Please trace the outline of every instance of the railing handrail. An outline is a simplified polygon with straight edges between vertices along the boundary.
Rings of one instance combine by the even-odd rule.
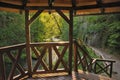
[[[55,45],[62,45],[69,44],[69,42],[67,41],[63,41],[59,42],[40,42],[30,43],[30,45],[31,45],[35,46],[34,45],[36,46],[39,45],[37,46],[42,45],[52,45],[50,44]],[[26,43],[23,43],[19,44],[9,46],[1,47],[0,48],[0,54],[2,51],[2,53],[10,50],[14,50],[18,48],[23,47],[23,49],[26,45]]]
[[[27,45],[24,43],[19,44],[10,46],[0,47],[0,54],[2,51],[2,53],[10,50],[14,50],[21,47],[22,48],[23,48]]]
[[[66,41],[61,41],[59,42],[40,42],[30,43],[31,45],[35,45],[33,44],[38,45],[39,44],[40,45],[53,44],[68,44],[70,42]]]

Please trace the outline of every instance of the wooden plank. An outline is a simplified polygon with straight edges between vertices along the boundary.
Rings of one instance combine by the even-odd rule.
[[[112,77],[112,72],[113,66],[113,62],[111,62],[110,67],[110,75],[108,76]]]
[[[99,6],[103,4],[103,1],[101,0],[96,0],[97,4],[98,6],[99,4]],[[100,8],[101,13],[104,13],[105,9],[106,8]]]
[[[76,6],[76,0],[71,0],[72,6],[74,9]]]
[[[70,19],[69,23],[70,21],[69,26],[69,74],[73,73],[72,72],[72,57],[73,51],[72,53],[73,49],[73,10],[70,10],[69,15]]]
[[[50,73],[54,73],[65,72],[69,72],[63,69],[58,69],[56,70],[48,71],[38,70],[35,72],[32,73],[35,74],[43,74],[46,73],[44,74]]]
[[[28,76],[28,72],[26,70],[25,74],[21,75],[17,75],[13,77],[13,80],[24,80],[30,76]],[[25,78],[25,79],[24,79],[24,78]]]
[[[33,70],[33,72],[37,72],[36,71],[38,68],[40,64],[41,62],[41,64],[46,71],[50,70],[47,68],[47,66],[42,59],[45,54],[46,50],[47,50],[47,46],[45,46],[41,53],[41,54],[38,58],[38,60]]]
[[[78,72],[78,67],[77,63],[78,61],[77,56],[78,52],[77,54],[78,50],[78,49],[74,41],[74,50],[73,48],[74,52],[74,71],[77,72]]]
[[[89,9],[102,8],[115,7],[119,7],[120,5],[120,1],[117,2],[107,3],[100,4],[102,5],[96,5],[98,4],[94,5],[90,5],[80,6],[73,8],[76,10],[82,10]]]
[[[29,24],[31,24],[43,11],[44,10],[38,10],[32,17],[31,19],[30,17]]]
[[[18,63],[17,62],[16,66],[21,73],[22,74],[24,74],[25,73],[23,67]],[[14,63],[15,63],[16,60],[10,52],[7,52],[8,57],[9,57],[13,64]]]
[[[38,58],[40,55],[39,51],[34,47],[31,47],[31,48],[36,56]]]
[[[6,80],[5,70],[4,63],[3,55],[4,54],[0,53],[0,80]]]
[[[96,61],[100,61],[107,62],[111,62],[115,63],[116,61],[111,60],[107,59],[96,59]]]
[[[69,24],[70,24],[70,21],[66,15],[60,10],[56,10],[57,13]]]
[[[52,46],[50,46],[49,49],[49,70],[52,71]]]
[[[27,4],[28,0],[22,0],[22,6],[25,8]]]
[[[21,51],[23,50],[18,50],[18,55],[17,53],[16,59],[13,64],[12,67],[12,68],[9,75],[8,80],[12,80],[14,75],[14,73],[18,63],[18,61],[21,55]],[[10,52],[9,54],[11,54]],[[23,72],[23,74],[24,74],[24,73]],[[21,73],[21,75],[22,75],[22,74]]]
[[[53,46],[53,48],[56,53],[58,57],[58,61],[56,63],[54,67],[54,69],[55,71],[58,67],[61,61],[64,67],[66,71],[67,69],[68,71],[68,68],[63,59],[63,57],[65,53],[66,49],[67,51],[68,46],[65,46],[60,56],[60,52],[59,54],[58,50],[56,47],[56,46]]]
[[[30,47],[31,38],[30,35],[30,30],[29,17],[29,10],[26,9],[25,12],[25,25],[26,39],[26,53],[27,57],[28,71],[29,77],[33,76],[32,75],[32,61]]]
[[[0,7],[8,8],[19,9],[24,9],[24,7],[20,5],[13,4],[2,2],[0,2]]]
[[[37,10],[39,9],[46,10],[44,9],[48,10],[51,8],[48,6],[27,6],[26,8],[30,10]],[[52,6],[52,8],[50,9],[55,10],[55,9],[58,10],[68,10],[72,9],[72,7],[62,6]]]
[[[19,44],[10,46],[0,47],[0,52],[3,53],[7,51],[15,50],[21,48],[25,48],[25,43],[21,44]]]
[[[39,47],[47,45],[50,46],[52,45],[59,46],[69,45],[69,42],[68,41],[65,41],[61,42],[41,42],[31,43],[31,47],[35,47],[33,46],[37,47],[38,46]]]

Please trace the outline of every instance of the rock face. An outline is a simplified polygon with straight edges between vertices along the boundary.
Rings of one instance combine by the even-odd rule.
[[[101,47],[102,40],[101,39],[101,35],[98,33],[94,33],[90,35],[87,39],[87,44],[95,47]]]

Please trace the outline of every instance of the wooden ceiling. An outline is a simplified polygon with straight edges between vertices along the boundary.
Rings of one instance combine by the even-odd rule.
[[[67,12],[67,10],[71,10],[71,9],[75,11],[73,12],[77,15],[95,14],[112,13],[120,13],[120,0],[4,0],[0,0],[0,10],[7,11],[18,12],[25,11],[23,10],[28,9],[32,11],[37,11],[35,10],[42,9],[47,10],[51,9],[55,10],[56,9],[63,10]],[[51,3],[49,2],[51,1]]]

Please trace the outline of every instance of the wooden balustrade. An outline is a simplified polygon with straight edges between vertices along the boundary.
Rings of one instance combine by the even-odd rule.
[[[0,80],[10,80],[17,79],[17,80],[25,76],[26,75],[28,74],[26,73],[24,68],[23,67],[20,63],[20,59],[25,47],[25,44],[19,44],[17,45],[9,46],[5,47],[1,47],[0,50]],[[6,69],[6,66],[10,66],[8,67]],[[10,69],[11,70],[8,69],[9,67]],[[16,76],[17,75],[19,76]]]
[[[89,52],[85,49],[84,45],[78,45],[80,44],[76,41],[74,41],[74,69],[77,73],[78,67],[79,66],[81,66],[83,71],[87,71],[97,73],[95,74],[99,73],[103,73],[102,72],[106,73],[109,77],[112,77],[112,73],[113,63],[116,61],[109,60],[95,59],[93,59],[93,58],[89,56]]]
[[[36,74],[45,73],[49,73],[64,72],[68,72],[68,74],[70,69],[69,64],[69,53],[68,55],[69,49],[69,42],[45,42],[43,43],[31,43],[30,46],[32,55],[34,55],[32,59],[32,75]],[[20,62],[22,57],[20,57],[24,54],[26,59],[26,50],[25,52],[26,45],[24,44],[21,44],[12,46],[5,47],[1,47],[0,50],[0,80],[17,80],[24,77],[29,76],[28,71],[28,67],[26,67],[28,62],[24,59],[24,64],[20,64],[22,63]],[[88,52],[85,51],[82,46],[80,46],[75,40],[74,45],[74,70],[76,71],[78,70],[78,66],[81,65],[82,69],[85,71],[92,71],[96,73],[103,71],[111,77],[112,75],[112,66],[115,61],[107,60],[102,60],[94,59],[89,56]],[[107,63],[105,62],[110,63],[105,66],[104,67],[99,64],[100,62]],[[10,68],[10,72],[6,72],[8,71],[6,66],[8,65],[6,64],[12,65],[8,68]],[[97,68],[101,68],[100,69],[98,72]],[[8,60],[9,62],[5,61]],[[56,60],[53,59],[57,58],[56,59]],[[108,71],[109,68],[109,73]]]
[[[69,43],[67,42],[51,42],[47,43],[49,42],[46,42],[42,43],[32,43],[30,44],[31,52],[34,56],[35,55],[33,59],[32,60],[32,73],[31,73],[32,75],[42,73],[48,73],[63,72],[67,72],[69,71],[69,67],[68,65],[69,59],[65,59],[64,55],[65,56],[68,56],[69,55],[68,52]],[[28,66],[27,62],[28,63],[25,59],[27,58],[26,55],[26,50],[25,52],[26,45],[24,44],[19,44],[17,45],[9,46],[5,47],[1,47],[0,50],[0,80],[17,80],[24,77],[28,76],[28,69],[27,64]],[[23,59],[21,59],[24,54],[25,58],[23,62],[25,63],[23,64],[22,65],[20,61]],[[9,65],[10,71],[6,68],[8,68]],[[54,61],[54,59],[56,56],[56,61]],[[54,57],[52,56],[55,55]],[[34,59],[35,57],[35,61]]]
[[[66,53],[68,49],[69,45],[69,43],[67,42],[51,42],[47,43],[49,42],[45,42],[43,43],[35,43],[31,44],[32,53],[36,55],[36,60],[37,58],[35,65],[33,67],[33,74],[42,73],[48,73],[59,72],[63,71],[61,72],[67,72],[69,71],[68,62],[69,62],[67,58],[66,61],[67,59],[67,64],[64,59],[64,55],[69,55],[67,54]],[[55,62],[54,60],[56,54],[57,59]],[[63,65],[60,69],[59,65],[61,64]],[[44,57],[47,56],[47,58]],[[39,68],[43,67],[42,68],[42,69]],[[53,56],[54,54],[54,58]]]

